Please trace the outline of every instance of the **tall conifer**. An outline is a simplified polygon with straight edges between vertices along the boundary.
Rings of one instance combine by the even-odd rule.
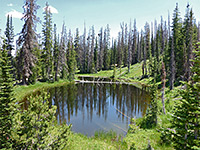
[[[36,32],[35,34],[36,28],[36,24],[39,20],[36,15],[37,9],[40,7],[36,4],[36,0],[26,0],[24,6],[24,15],[22,19],[26,22],[25,23],[20,34],[19,38],[17,42],[19,46],[21,46],[19,54],[18,65],[19,63],[18,67],[22,76],[22,82],[23,84],[27,84],[29,83],[29,79],[33,74],[33,69],[35,65],[36,59],[36,58],[34,55],[34,51],[38,44],[37,41]]]

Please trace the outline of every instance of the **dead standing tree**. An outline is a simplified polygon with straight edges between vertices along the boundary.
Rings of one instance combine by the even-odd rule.
[[[36,12],[39,7],[36,3],[36,0],[26,0],[25,3],[24,7],[23,5],[24,11],[24,15],[22,19],[23,21],[24,19],[25,23],[20,34],[19,38],[17,42],[18,46],[22,46],[20,49],[18,62],[19,66],[17,67],[21,67],[20,72],[21,70],[22,78],[22,83],[24,84],[28,84],[29,81],[28,81],[33,73],[32,70],[35,65],[36,59],[36,58],[34,55],[34,50],[37,46],[36,29],[36,24],[39,20],[36,15]]]

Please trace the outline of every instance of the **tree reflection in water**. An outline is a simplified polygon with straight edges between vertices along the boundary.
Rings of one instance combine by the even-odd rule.
[[[112,129],[118,133],[123,133],[128,130],[128,125],[130,122],[130,118],[134,117],[138,118],[143,116],[147,108],[150,97],[146,91],[142,90],[130,85],[118,84],[120,85],[112,84],[83,84],[70,84],[66,86],[51,88],[53,89],[49,89],[52,104],[57,105],[57,120],[61,123],[72,123],[72,130],[76,132],[80,132],[87,135],[93,135],[96,130],[103,130],[107,131]]]

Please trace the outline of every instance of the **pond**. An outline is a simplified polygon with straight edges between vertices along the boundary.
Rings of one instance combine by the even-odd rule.
[[[109,84],[81,83],[76,84],[70,84],[65,86],[52,88],[48,90],[50,93],[50,103],[57,106],[56,116],[59,123],[63,123],[72,124],[72,131],[90,136],[94,135],[95,131],[101,130],[106,131],[113,130],[118,134],[125,135],[128,129],[130,122],[130,118],[137,118],[141,117],[145,114],[150,98],[148,93],[144,90],[139,89],[131,85],[121,84]]]

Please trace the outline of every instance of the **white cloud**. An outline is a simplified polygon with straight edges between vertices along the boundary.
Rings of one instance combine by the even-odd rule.
[[[6,18],[8,15],[14,17],[12,18],[17,18],[21,19],[23,16],[23,14],[22,13],[17,11],[13,9],[13,10],[5,14]]]
[[[58,10],[52,6],[48,6],[50,10],[51,14],[52,13],[58,14]],[[45,8],[44,6],[43,10],[45,11],[46,6]]]
[[[6,5],[9,7],[12,7],[14,5],[11,3]]]

